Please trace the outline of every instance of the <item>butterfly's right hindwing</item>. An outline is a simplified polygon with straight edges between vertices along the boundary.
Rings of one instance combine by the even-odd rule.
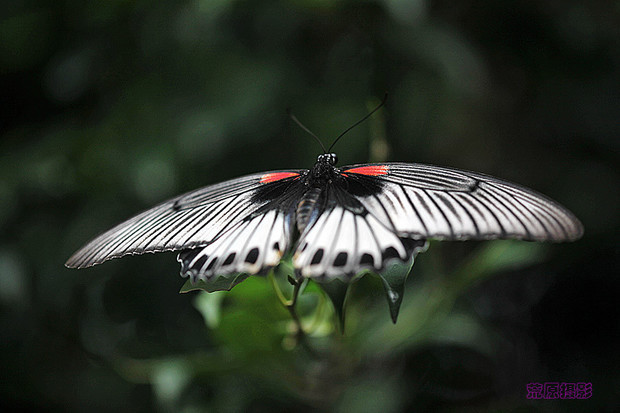
[[[292,262],[302,276],[323,280],[338,278],[348,281],[364,270],[381,273],[392,260],[407,262],[412,255],[426,248],[426,240],[402,238],[379,221],[374,215],[370,214],[352,194],[336,186],[330,186],[326,193],[325,209],[302,233]]]

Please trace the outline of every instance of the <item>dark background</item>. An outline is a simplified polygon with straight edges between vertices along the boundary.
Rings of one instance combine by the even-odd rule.
[[[612,411],[618,404],[618,264],[620,113],[620,11],[615,1],[396,1],[245,1],[23,0],[4,3],[0,20],[0,408],[27,411],[318,411]],[[585,224],[585,237],[572,245],[501,242],[436,243],[415,262],[398,324],[392,326],[380,283],[371,276],[357,282],[349,303],[345,336],[326,328],[313,342],[321,352],[317,359],[287,344],[288,316],[265,279],[253,277],[227,293],[177,294],[182,283],[174,253],[125,258],[81,272],[62,267],[66,257],[96,234],[139,211],[178,193],[255,171],[312,166],[320,147],[286,118],[287,107],[327,143],[375,106],[386,91],[390,94],[385,108],[346,136],[336,147],[342,165],[379,159],[439,164],[484,172],[537,189],[569,207]],[[593,382],[593,396],[590,400],[532,401],[525,399],[527,382]]]

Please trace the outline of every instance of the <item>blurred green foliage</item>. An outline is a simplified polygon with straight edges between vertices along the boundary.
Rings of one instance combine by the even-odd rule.
[[[377,0],[373,1],[266,0],[74,1],[17,0],[6,3],[0,12],[0,298],[0,407],[5,411],[317,411],[613,411],[618,380],[618,325],[617,321],[620,146],[620,10],[614,1]],[[228,292],[177,294],[183,284],[173,253],[127,258],[79,272],[62,268],[66,258],[89,238],[137,212],[178,193],[255,171],[310,166],[321,148],[286,118],[286,107],[327,143],[363,115],[387,91],[391,94],[385,109],[349,134],[336,147],[341,164],[363,162],[375,157],[408,162],[426,162],[485,172],[535,188],[568,206],[585,223],[586,237],[575,244],[547,245],[511,242],[433,243],[428,252],[419,255],[408,279],[398,324],[391,323],[380,278],[364,276],[347,296],[347,320],[344,336],[333,329],[333,310],[326,303],[310,338],[313,352],[290,341],[292,323],[266,278],[251,277]],[[527,401],[525,384],[535,381],[592,381],[594,398],[581,402]],[[299,305],[305,315],[324,298],[311,284]]]

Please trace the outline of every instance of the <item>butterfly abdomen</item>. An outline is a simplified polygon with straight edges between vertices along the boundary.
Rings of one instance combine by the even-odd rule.
[[[319,200],[321,197],[322,189],[314,187],[305,193],[297,204],[296,213],[296,220],[297,228],[300,233],[303,233],[309,222],[318,216],[319,212]]]

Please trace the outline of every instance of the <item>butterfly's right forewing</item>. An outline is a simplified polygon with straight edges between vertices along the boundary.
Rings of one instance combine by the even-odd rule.
[[[578,219],[567,209],[545,196],[525,187],[483,174],[442,167],[420,164],[391,163],[380,165],[365,165],[348,167],[345,171],[350,179],[364,185],[367,180],[381,185],[381,190],[359,199],[366,209],[389,228],[400,235],[415,238],[430,238],[448,240],[483,239],[519,239],[535,241],[573,241],[582,236],[583,228]],[[369,178],[365,172],[375,171],[380,167],[385,168]]]

